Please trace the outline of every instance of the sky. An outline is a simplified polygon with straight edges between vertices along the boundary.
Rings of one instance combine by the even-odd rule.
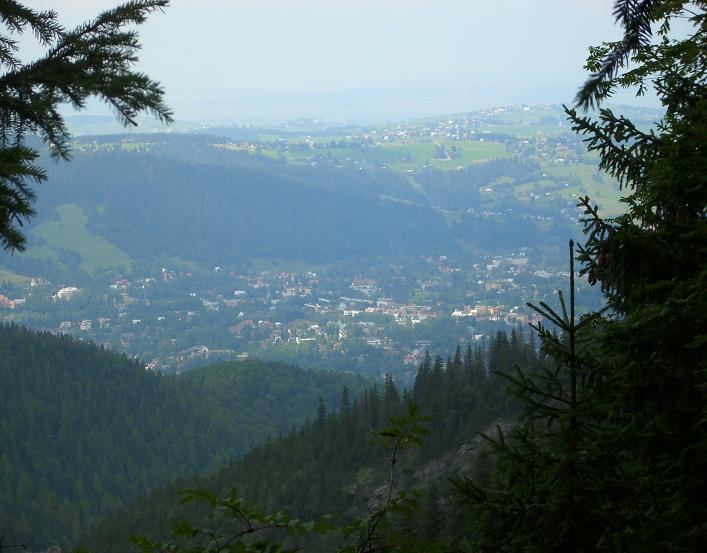
[[[368,119],[390,119],[458,112],[502,105],[570,102],[586,75],[583,66],[589,46],[620,37],[611,15],[613,0],[173,0],[165,13],[153,15],[140,29],[142,48],[139,67],[164,85],[167,100],[180,120],[249,122],[305,117],[349,122]],[[66,26],[73,26],[116,4],[117,0],[25,0],[31,7],[57,10]]]

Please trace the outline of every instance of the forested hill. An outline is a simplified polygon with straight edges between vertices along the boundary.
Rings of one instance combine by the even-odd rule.
[[[110,351],[63,336],[35,333],[16,326],[0,326],[0,479],[0,523],[7,543],[24,543],[32,539],[33,550],[55,544],[67,546],[96,521],[132,499],[179,475],[203,473],[230,459],[314,416],[320,397],[329,408],[336,408],[343,385],[355,392],[364,388],[365,380],[341,373],[305,370],[279,363],[235,362],[198,369],[176,377],[162,377],[146,371],[142,365]]]
[[[426,463],[475,440],[477,432],[484,430],[493,422],[512,419],[518,409],[505,392],[505,384],[495,371],[510,371],[515,363],[534,367],[538,358],[533,345],[524,343],[519,333],[498,333],[484,353],[481,348],[460,350],[446,360],[428,358],[421,364],[412,391],[399,391],[391,379],[386,379],[383,386],[370,388],[356,400],[344,395],[339,413],[328,413],[321,408],[318,418],[307,423],[294,433],[256,448],[241,460],[229,464],[213,475],[203,478],[183,479],[152,494],[104,521],[83,544],[96,553],[123,552],[129,548],[126,535],[145,535],[155,539],[168,538],[172,519],[189,518],[191,523],[205,524],[205,512],[179,503],[179,489],[198,488],[226,496],[234,485],[240,495],[258,507],[272,512],[281,510],[294,518],[309,520],[327,513],[335,514],[344,521],[361,516],[376,497],[376,489],[385,488],[390,468],[389,455],[376,438],[375,431],[388,425],[389,416],[403,414],[410,399],[419,406],[419,412],[430,417],[429,434],[420,448],[404,451],[397,469],[402,486],[424,487],[421,504],[439,512],[439,497],[428,501],[427,492],[449,494],[448,467],[443,467],[434,474],[421,478],[419,471]],[[445,524],[436,526],[434,521],[445,520],[451,525],[460,523],[452,514],[421,512],[405,532],[425,538],[436,538],[448,530]],[[325,540],[307,544],[306,551],[326,551],[337,550]],[[446,500],[445,509],[452,510],[453,506]]]
[[[348,170],[339,172],[294,167],[267,160],[252,160],[238,152],[218,151],[215,147],[201,148],[192,141],[166,145],[147,152],[107,151],[77,153],[70,164],[48,166],[52,186],[43,191],[37,208],[40,213],[52,214],[56,205],[75,203],[88,215],[88,227],[135,259],[166,256],[193,260],[201,264],[232,264],[255,258],[300,259],[312,262],[326,262],[347,257],[378,255],[409,255],[419,251],[435,251],[454,241],[442,215],[429,209],[410,204],[383,200],[378,195],[393,192],[396,196],[410,186],[393,176],[375,176]],[[197,158],[193,152],[178,155],[182,149],[193,148],[204,155]]]
[[[38,190],[37,213],[28,231],[28,252],[1,260],[3,265],[20,273],[48,275],[54,262],[73,274],[83,265],[127,268],[130,262],[147,261],[163,263],[175,258],[205,266],[231,266],[263,259],[292,260],[323,264],[348,259],[394,258],[404,256],[453,254],[468,246],[489,252],[504,248],[545,246],[557,236],[569,234],[568,224],[545,207],[520,201],[502,189],[540,176],[537,162],[511,157],[480,162],[458,171],[441,171],[431,167],[412,176],[374,168],[337,167],[330,164],[302,165],[220,147],[213,136],[154,136],[130,138],[127,144],[119,137],[98,137],[77,145],[71,163],[44,162],[51,183]],[[483,202],[479,190],[492,182],[501,183],[496,200]],[[98,246],[103,256],[96,257]]]

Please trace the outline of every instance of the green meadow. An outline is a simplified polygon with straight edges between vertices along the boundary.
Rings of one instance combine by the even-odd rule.
[[[619,189],[618,184],[613,178],[605,174],[597,175],[597,166],[590,164],[577,164],[568,166],[564,165],[560,166],[544,167],[543,171],[547,174],[555,176],[574,178],[579,180],[581,184],[571,184],[567,187],[562,188],[556,193],[561,197],[569,199],[587,195],[597,204],[606,216],[615,216],[625,211],[625,205],[619,201],[625,194]]]
[[[28,277],[10,272],[8,271],[0,270],[0,283],[20,284],[24,284],[32,280]]]
[[[348,166],[357,165],[372,170],[384,168],[394,172],[403,174],[421,169],[427,165],[443,170],[451,170],[496,158],[512,156],[503,143],[478,141],[424,140],[411,141],[403,144],[394,142],[359,148],[352,146],[327,148],[305,149],[301,146],[305,143],[302,138],[288,140],[289,150],[282,152],[265,147],[259,150],[260,154],[268,157],[277,158],[284,156],[288,163],[296,165],[309,165],[317,156],[328,157]],[[453,146],[457,148],[457,153],[453,159],[434,159],[440,145],[450,151]],[[230,144],[218,144],[214,146],[239,151],[247,150],[241,146]],[[319,139],[318,143],[327,143],[329,140]],[[253,152],[252,148],[246,151]]]
[[[79,206],[75,204],[62,204],[55,209],[60,219],[38,225],[30,233],[44,241],[42,245],[29,248],[23,255],[41,259],[51,259],[57,262],[60,258],[58,250],[64,249],[76,252],[81,258],[79,268],[91,274],[100,268],[130,268],[131,260],[128,255],[102,237],[91,232],[87,227],[87,217]]]

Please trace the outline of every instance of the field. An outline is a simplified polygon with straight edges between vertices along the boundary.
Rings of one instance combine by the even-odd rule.
[[[558,191],[557,195],[564,198],[577,197],[587,195],[597,204],[606,216],[615,216],[625,211],[625,205],[619,201],[624,194],[619,188],[617,182],[605,173],[598,176],[596,166],[588,164],[576,164],[578,165],[548,167],[543,170],[548,174],[580,180],[580,184],[572,184]]]
[[[73,251],[81,257],[79,268],[91,274],[100,268],[130,268],[131,260],[125,253],[103,238],[92,233],[86,226],[87,218],[81,208],[75,204],[64,204],[56,208],[60,220],[39,224],[30,233],[44,240],[45,244],[27,249],[23,256],[60,261],[59,250],[63,249]]]
[[[330,147],[324,146],[336,137],[321,139],[309,139],[305,143],[305,136],[300,138],[288,140],[288,149],[284,151],[263,147],[256,153],[273,158],[284,157],[288,163],[296,165],[309,165],[315,162],[335,163],[350,166],[357,166],[370,170],[386,169],[401,174],[419,170],[426,166],[430,166],[443,170],[451,170],[492,159],[511,156],[504,144],[498,142],[435,140],[426,139],[420,140],[412,140],[406,143],[379,144],[374,146],[358,147],[352,145]],[[440,146],[449,151],[454,147],[459,149],[453,158],[435,159]],[[218,147],[240,151],[247,150],[243,146],[231,144],[217,144]],[[249,147],[248,151],[255,153],[254,149]],[[313,144],[311,148],[306,144]]]
[[[396,142],[362,146],[349,143],[343,145],[328,146],[334,137],[311,139],[303,136],[286,140],[289,148],[284,151],[263,145],[257,152],[272,158],[284,157],[292,165],[333,164],[371,171],[387,170],[406,177],[411,186],[419,190],[420,186],[412,174],[428,166],[443,170],[455,170],[493,159],[513,156],[505,144],[500,142],[472,140],[452,140],[440,137],[412,139],[404,143]],[[622,194],[614,180],[606,175],[598,174],[594,156],[590,155],[588,161],[566,165],[543,162],[541,166],[547,178],[525,183],[510,190],[505,189],[503,194],[510,193],[520,199],[551,205],[558,198],[571,201],[588,194],[593,202],[597,203],[606,216],[615,216],[623,212],[626,207],[619,201]],[[485,201],[493,203],[497,199],[495,188],[509,180],[502,178],[482,190]],[[510,125],[499,125],[498,132],[508,132],[512,129],[514,134],[528,122],[517,124],[510,120]],[[220,143],[220,147],[237,150],[245,150],[242,146]],[[534,132],[545,126],[534,124],[526,127]],[[567,178],[567,183],[559,183],[551,178]],[[446,159],[441,159],[440,151],[449,153]],[[248,148],[250,152],[255,153],[254,148]],[[565,132],[566,128],[555,126]]]
[[[0,270],[0,283],[20,284],[24,284],[30,281],[31,279],[25,276],[2,270]]]

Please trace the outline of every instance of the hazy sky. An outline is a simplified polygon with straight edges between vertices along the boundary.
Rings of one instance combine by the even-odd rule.
[[[586,74],[582,69],[588,46],[620,36],[611,16],[611,0],[174,0],[164,14],[155,14],[141,29],[143,47],[140,68],[164,83],[169,101],[181,119],[215,119],[222,110],[225,119],[248,120],[248,110],[264,109],[266,105],[280,105],[281,117],[297,116],[297,105],[308,104],[312,116],[320,108],[323,117],[336,117],[337,108],[343,113],[358,98],[360,110],[385,113],[386,106],[396,107],[395,94],[400,94],[399,108],[426,115],[435,110],[440,113],[518,102],[569,102]],[[26,0],[32,7],[56,9],[69,26],[91,17],[101,10],[116,4],[116,0]]]

